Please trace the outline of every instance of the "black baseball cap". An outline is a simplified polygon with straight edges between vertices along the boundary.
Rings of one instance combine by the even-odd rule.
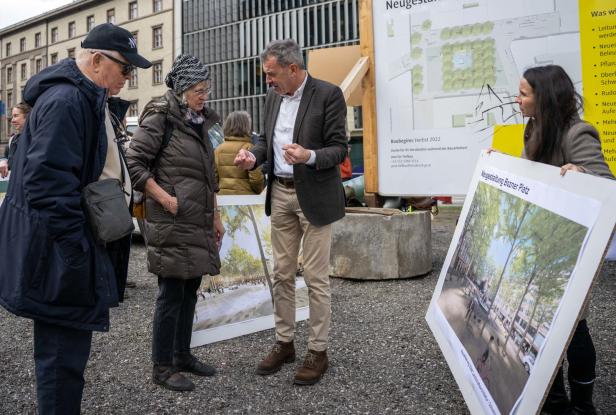
[[[120,53],[128,62],[134,66],[141,68],[147,68],[151,67],[152,63],[137,53],[137,44],[135,39],[131,33],[125,29],[110,23],[103,23],[91,29],[87,36],[81,43],[81,47],[85,49],[98,49],[116,51]]]

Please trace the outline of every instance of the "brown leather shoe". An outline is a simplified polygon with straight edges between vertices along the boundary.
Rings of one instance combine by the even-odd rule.
[[[288,342],[277,341],[270,352],[259,364],[255,372],[259,375],[269,375],[275,373],[280,370],[285,363],[292,363],[295,359],[294,341]]]
[[[293,382],[298,385],[312,385],[318,382],[326,371],[328,367],[328,359],[326,351],[318,351],[308,350],[303,364],[297,371]]]
[[[187,378],[170,366],[159,366],[155,365],[153,369],[153,373],[152,377],[153,383],[160,385],[167,389],[174,391],[190,391],[194,390],[195,386],[191,380]]]

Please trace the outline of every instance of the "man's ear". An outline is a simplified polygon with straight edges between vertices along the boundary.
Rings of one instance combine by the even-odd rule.
[[[294,63],[290,63],[288,67],[294,75],[297,75],[300,69],[298,65]]]
[[[95,72],[98,72],[100,70],[101,62],[103,58],[101,54],[99,53],[95,53],[91,55],[92,63],[92,68],[93,68]]]

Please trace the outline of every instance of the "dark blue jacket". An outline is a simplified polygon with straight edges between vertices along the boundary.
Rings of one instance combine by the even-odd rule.
[[[29,80],[24,91],[24,98],[33,108],[24,127],[13,161],[8,191],[0,212],[0,304],[14,314],[79,329],[105,331],[109,329],[109,307],[117,305],[119,299],[118,286],[125,282],[130,240],[123,240],[105,247],[96,244],[86,224],[81,204],[81,190],[88,184],[97,180],[103,169],[107,151],[107,142],[104,125],[106,90],[97,86],[82,74],[73,60],[68,59],[47,68]],[[121,120],[124,114],[117,114]]]

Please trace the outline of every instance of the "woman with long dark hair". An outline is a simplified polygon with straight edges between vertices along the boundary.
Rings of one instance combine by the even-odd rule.
[[[529,118],[524,135],[524,145],[523,158],[560,167],[562,176],[568,171],[583,172],[607,178],[615,179],[604,159],[598,132],[591,124],[581,120],[579,113],[583,108],[581,96],[576,93],[573,83],[561,66],[549,65],[526,69],[520,82],[519,94],[516,100],[524,117]],[[588,309],[586,307],[577,325],[567,351],[567,359],[569,363],[568,378],[571,394],[570,400],[565,389],[563,369],[561,365],[541,411],[551,414],[596,414],[592,399],[595,376],[596,353],[587,324]]]

